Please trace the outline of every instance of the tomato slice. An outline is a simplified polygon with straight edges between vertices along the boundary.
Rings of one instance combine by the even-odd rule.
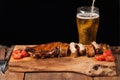
[[[23,57],[26,57],[31,56],[24,50],[22,50],[21,53]]]
[[[14,50],[12,54],[12,58],[17,59],[21,59],[22,57],[22,55],[19,50]]]
[[[111,56],[113,56],[111,51],[109,50],[105,50],[103,53],[104,57]]]
[[[105,57],[105,60],[109,62],[111,62],[115,61],[115,60],[114,56],[109,56]]]
[[[94,58],[98,61],[105,61],[105,57],[101,54],[99,55],[95,55],[95,57]]]
[[[105,50],[103,54],[99,55],[95,55],[95,59],[99,61],[104,61],[111,62],[115,61],[115,58],[110,50]]]
[[[14,50],[12,54],[12,57],[15,59],[21,59],[21,58],[30,56],[30,54],[28,54],[25,50],[19,49],[15,50]]]

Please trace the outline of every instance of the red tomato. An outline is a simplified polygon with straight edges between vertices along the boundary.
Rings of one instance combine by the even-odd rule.
[[[103,53],[104,58],[105,57],[109,56],[113,56],[111,51],[109,50],[105,50]]]
[[[95,59],[99,61],[105,61],[105,57],[102,55],[95,55]]]
[[[15,59],[21,59],[22,57],[22,55],[19,50],[14,50],[12,54],[12,57]]]
[[[106,58],[105,56],[105,60],[109,62],[113,62],[115,60],[114,56],[107,56]]]
[[[20,50],[14,50],[13,53],[20,53]]]
[[[22,50],[21,53],[23,57],[27,57],[30,56],[26,51]]]
[[[105,50],[103,53],[103,55],[95,55],[95,59],[99,61],[104,61],[113,62],[115,59],[111,51],[109,50]]]
[[[30,56],[25,50],[19,49],[18,50],[14,50],[12,54],[12,57],[15,59],[21,59],[21,58]]]

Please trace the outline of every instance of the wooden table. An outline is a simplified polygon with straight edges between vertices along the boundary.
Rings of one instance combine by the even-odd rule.
[[[93,77],[87,76],[83,74],[68,72],[38,72],[34,73],[36,72],[32,73],[22,73],[10,72],[9,69],[9,67],[5,74],[0,74],[0,80],[120,80],[120,46],[115,47],[117,46],[112,46],[112,48],[110,48],[114,51],[114,55],[116,59],[116,62],[115,60],[117,67],[117,76],[111,77]]]

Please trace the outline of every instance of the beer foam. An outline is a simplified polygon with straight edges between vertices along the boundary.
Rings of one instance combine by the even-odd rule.
[[[76,17],[82,19],[94,19],[99,17],[99,14],[95,13],[78,13]]]

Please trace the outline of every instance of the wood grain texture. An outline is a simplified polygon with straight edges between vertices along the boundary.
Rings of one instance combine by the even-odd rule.
[[[116,77],[94,77],[94,80],[118,80],[118,79],[117,75]]]
[[[25,77],[26,75],[25,80],[92,80],[92,77],[87,76],[82,74],[75,73],[61,72],[51,72],[53,73],[49,72],[43,72],[41,73],[27,73],[26,72]],[[37,76],[37,77],[36,78],[36,76]]]
[[[0,74],[0,80],[23,80],[24,78],[24,73],[18,73],[10,72],[8,69],[5,74]]]
[[[115,60],[117,71],[116,71],[118,76],[120,76],[120,47],[113,47],[112,50],[114,53],[113,55],[115,56]]]
[[[120,54],[117,54],[117,72],[120,77]]]
[[[120,80],[120,47],[117,47],[115,46],[111,48],[114,53],[112,54],[114,55],[116,60],[115,60],[117,71],[117,76],[113,77],[93,77],[94,80]]]
[[[112,69],[114,72],[110,73],[110,75],[114,76],[115,74],[116,76],[116,69],[115,69],[116,67],[114,62],[96,61],[92,58],[89,58],[85,56],[84,57],[74,58],[66,57],[62,58],[46,59],[39,59],[27,61],[14,61],[9,63],[9,69],[10,71],[23,72],[33,72],[48,71],[66,71],[75,72],[82,73],[93,76],[100,76],[98,75],[106,76],[107,73],[107,71],[106,74],[99,74],[99,71],[97,71],[100,69],[101,72],[102,70],[102,69],[106,71],[106,70],[108,71],[110,69],[111,69],[110,72],[111,72]],[[96,67],[97,65],[102,66],[104,67],[101,68],[98,68],[98,70],[95,70],[94,67],[94,66]],[[92,70],[94,73],[94,75],[92,75]],[[104,68],[105,65],[105,69],[102,68]],[[89,72],[90,70],[90,74]],[[108,73],[109,74],[109,72]]]
[[[24,73],[10,72],[9,69],[9,67],[7,71],[4,75],[2,74],[0,74],[0,80],[120,80],[120,74],[119,76],[120,72],[120,66],[119,68],[120,64],[120,55],[119,54],[120,52],[116,52],[114,55],[116,59],[116,63],[117,67],[118,75],[113,77],[101,77],[103,76],[99,77],[90,77],[83,74],[76,73],[70,72],[35,72],[33,73],[29,72],[25,73],[25,76]]]
[[[15,60],[11,58],[9,64],[9,69],[10,71],[21,72],[33,72],[48,71],[58,71],[56,72],[61,71],[76,72],[85,74],[91,76],[112,76],[116,75],[116,67],[115,62],[98,61],[97,61],[92,57],[82,56],[76,58],[68,57],[63,57],[55,58],[39,59],[34,59],[36,58],[28,57],[23,59]],[[22,45],[24,46],[15,46],[15,49],[14,50],[19,48],[23,48],[26,46]]]

